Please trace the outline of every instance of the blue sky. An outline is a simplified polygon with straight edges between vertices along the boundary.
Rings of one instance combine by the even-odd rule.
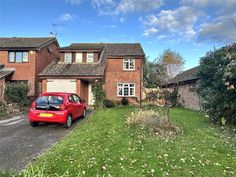
[[[0,36],[5,37],[13,36],[18,37],[36,37],[49,36],[50,32],[57,33],[58,40],[61,46],[64,46],[74,42],[140,42],[142,45],[147,56],[152,60],[159,56],[165,49],[170,48],[180,53],[186,61],[185,70],[198,65],[200,57],[205,55],[207,51],[211,50],[215,47],[217,48],[235,41],[236,39],[236,0],[182,0],[178,1],[168,0],[0,0]]]

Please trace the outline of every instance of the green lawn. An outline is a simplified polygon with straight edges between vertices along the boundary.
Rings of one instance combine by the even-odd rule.
[[[95,112],[90,118],[84,121],[66,137],[38,159],[32,166],[27,169],[29,177],[34,173],[40,172],[42,176],[48,177],[53,176],[97,176],[132,176],[136,177],[141,176],[202,176],[206,177],[227,176],[236,176],[236,150],[235,141],[231,141],[226,134],[220,133],[219,129],[215,128],[196,112],[179,108],[171,109],[172,120],[183,130],[183,133],[172,139],[166,140],[151,136],[141,130],[134,127],[130,128],[125,125],[125,116],[135,109],[132,107],[118,108],[103,110]]]

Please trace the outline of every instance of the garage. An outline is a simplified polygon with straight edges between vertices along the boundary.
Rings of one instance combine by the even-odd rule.
[[[76,93],[76,80],[74,79],[47,79],[47,92],[63,92]]]

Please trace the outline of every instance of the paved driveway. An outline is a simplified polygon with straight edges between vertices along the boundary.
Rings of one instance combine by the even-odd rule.
[[[84,119],[80,119],[76,120],[70,129],[65,129],[62,125],[56,124],[43,124],[39,126],[35,127],[31,127],[28,122],[27,115],[26,113],[9,119],[4,120],[0,120],[0,171],[4,171],[9,170],[18,171],[22,169],[30,162],[41,153],[50,147],[67,134],[74,128],[79,125],[79,122]],[[87,118],[91,112],[92,111],[88,111]]]

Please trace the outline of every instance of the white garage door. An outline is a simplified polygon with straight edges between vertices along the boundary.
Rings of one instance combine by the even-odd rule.
[[[47,82],[47,92],[63,92],[76,93],[76,80],[74,79],[48,79]]]

